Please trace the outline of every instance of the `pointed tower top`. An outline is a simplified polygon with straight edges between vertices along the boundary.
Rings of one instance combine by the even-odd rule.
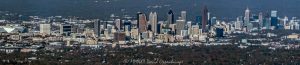
[[[249,8],[247,6],[246,12],[250,12]]]
[[[168,14],[173,14],[173,11],[171,10],[169,10]]]

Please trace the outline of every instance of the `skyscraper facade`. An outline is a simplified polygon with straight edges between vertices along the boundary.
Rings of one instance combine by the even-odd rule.
[[[61,24],[60,27],[60,34],[64,35],[65,36],[70,36],[72,32],[72,25],[68,24]]]
[[[235,23],[235,29],[238,30],[242,30],[242,20],[239,19],[241,18],[237,18],[236,22]]]
[[[271,26],[274,26],[276,28],[278,24],[277,11],[273,11],[275,10],[271,11]]]
[[[116,19],[115,22],[116,29],[119,31],[120,30],[121,30],[122,25],[122,21],[120,19]]]
[[[222,27],[217,27],[215,31],[216,35],[216,37],[223,37],[224,35],[224,28]]]
[[[208,22],[208,11],[207,6],[204,6],[203,10],[202,11],[202,23],[201,27],[203,31],[203,32],[207,32],[208,31],[206,27],[206,26]]]
[[[202,25],[202,16],[196,16],[195,22],[192,22],[192,25],[198,25],[196,24],[201,25]],[[200,25],[200,27],[201,27],[201,26]]]
[[[187,12],[185,11],[181,11],[181,20],[188,21],[186,20],[187,16],[186,18],[187,15]]]
[[[217,21],[217,18],[216,17],[212,17],[210,22],[212,27],[214,25],[215,25]]]
[[[259,28],[262,28],[263,26],[263,14],[264,13],[260,12],[258,17],[259,23]]]
[[[283,26],[286,26],[287,25],[288,17],[286,15],[283,20]]]
[[[245,28],[250,21],[250,11],[248,7],[245,11],[244,22],[243,26],[244,26]]]
[[[130,36],[130,31],[131,33],[132,26],[131,22],[127,21],[125,21],[124,24],[124,29],[126,36]]]
[[[271,12],[271,17],[277,17],[277,11],[273,10]]]
[[[49,24],[40,24],[40,33],[45,34],[50,34],[51,32],[51,25]]]
[[[132,27],[132,26],[131,22],[127,22],[129,21],[125,22],[124,23],[124,27],[125,29],[123,30],[127,31],[131,31]]]
[[[207,15],[208,19],[207,17],[208,20],[207,25],[209,25],[210,28],[211,24],[210,12],[208,12]]]
[[[99,21],[95,21],[94,24],[94,31],[97,36],[100,37],[101,33],[101,22]]]
[[[157,13],[155,12],[153,13],[152,11],[149,15],[149,19],[151,26],[151,28],[152,32],[157,33]]]
[[[250,22],[250,11],[248,7],[245,11],[244,21],[243,25],[243,29],[246,33],[247,32],[251,29],[248,28],[252,28],[247,26],[251,25]]]
[[[174,24],[174,19],[175,21],[174,16],[174,14],[172,10],[171,9],[168,13],[167,23],[167,27],[169,27],[170,24]]]
[[[183,20],[176,20],[176,35],[180,35],[181,34],[181,30],[184,30],[185,25],[185,21]]]
[[[158,29],[156,30],[159,35],[161,32],[162,27],[161,23],[158,23],[156,28]]]
[[[146,32],[147,30],[147,22],[146,15],[142,13],[138,13],[138,29],[140,33],[142,32]]]

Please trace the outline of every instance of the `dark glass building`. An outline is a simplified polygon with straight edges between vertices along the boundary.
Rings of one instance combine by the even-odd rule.
[[[95,34],[99,37],[101,33],[101,27],[100,29],[101,23],[100,21],[95,21],[94,24],[94,30]]]
[[[224,37],[224,29],[222,28],[216,28],[216,37]]]
[[[201,27],[203,31],[203,32],[207,32],[208,31],[206,27],[206,26],[208,23],[208,11],[207,6],[204,6],[203,10],[202,11],[202,23]]]
[[[174,24],[175,23],[174,14],[172,10],[169,10],[168,15],[167,13],[168,17],[167,22],[167,28],[170,24]]]
[[[132,26],[131,22],[127,21],[125,22],[124,23],[124,28],[125,30],[128,29],[126,30],[131,31]],[[128,28],[127,29],[127,27],[128,27]]]
[[[72,32],[72,25],[67,24],[63,24],[62,26],[61,24],[61,30],[60,31],[62,35],[66,36],[70,36]]]
[[[279,27],[278,26],[278,18],[276,17],[271,17],[271,26]]]
[[[195,24],[202,25],[202,16],[196,16],[196,18],[195,22],[192,23],[192,25],[197,25]]]
[[[160,34],[161,32],[161,24],[159,22],[157,25],[157,33]]]

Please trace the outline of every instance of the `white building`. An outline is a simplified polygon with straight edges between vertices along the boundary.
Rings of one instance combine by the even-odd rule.
[[[40,24],[40,33],[45,34],[50,34],[51,32],[51,25],[49,24]]]

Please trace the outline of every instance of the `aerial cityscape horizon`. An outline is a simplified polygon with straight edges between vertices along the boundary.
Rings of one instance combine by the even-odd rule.
[[[13,0],[0,0],[0,65],[125,65],[141,65],[139,64],[161,65],[221,65],[296,65],[300,64],[300,24],[298,0],[220,0],[216,1],[210,0],[29,0],[25,1]]]
[[[180,11],[184,10],[191,13],[188,13],[188,20],[193,20],[192,17],[199,16],[195,14],[201,14],[201,10],[203,5],[207,5],[210,10],[212,16],[215,16],[221,19],[225,18],[223,19],[234,19],[244,12],[245,7],[250,8],[252,12],[257,13],[261,12],[266,13],[272,10],[277,10],[280,16],[291,16],[300,17],[297,13],[300,9],[296,6],[298,5],[298,0],[287,0],[289,1],[281,0],[274,0],[270,1],[266,0],[221,0],[217,1],[211,0],[190,0],[186,1],[180,0],[28,0],[23,2],[19,2],[19,0],[0,0],[0,11],[8,11],[14,13],[18,13],[23,15],[32,16],[42,16],[46,17],[53,16],[74,16],[84,18],[95,18],[104,19],[108,20],[110,15],[114,14],[116,16],[135,16],[135,13],[140,12],[148,12],[155,11],[162,16],[167,15],[164,13],[171,9],[176,13],[180,13]],[[164,17],[159,17],[159,20],[164,20]],[[139,2],[133,5],[132,2]],[[52,4],[56,2],[58,4]],[[178,14],[174,16],[179,16]]]

